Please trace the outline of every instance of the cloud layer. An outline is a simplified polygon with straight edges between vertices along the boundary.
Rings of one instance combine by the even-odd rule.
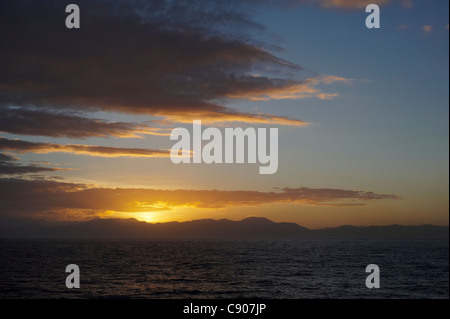
[[[369,4],[386,5],[393,1],[390,0],[318,0],[314,2],[318,2],[322,7],[327,8],[334,8],[355,9],[360,9],[364,8]]]
[[[7,139],[0,136],[0,150],[5,151],[9,151],[19,153],[26,153],[45,154],[57,152],[69,153],[81,155],[86,155],[102,157],[169,157],[171,153],[167,150],[158,150],[134,148],[129,148],[111,147],[92,145],[85,145],[71,144],[63,145],[52,143],[41,143],[25,141],[17,139]]]
[[[63,26],[65,4],[60,1],[41,2],[18,0],[0,3],[0,37],[6,50],[0,51],[0,108],[14,106],[64,110],[100,110],[161,116],[178,122],[189,122],[200,117],[205,121],[240,121],[256,123],[273,123],[285,125],[304,125],[305,122],[271,114],[251,114],[227,108],[224,102],[229,99],[245,99],[250,100],[296,98],[332,98],[336,94],[322,92],[316,85],[328,83],[324,78],[303,75],[302,68],[279,58],[268,51],[263,44],[251,39],[251,30],[264,29],[240,11],[244,5],[234,1],[227,5],[219,1],[174,2],[170,1],[77,1],[83,12],[82,28],[70,31]],[[138,128],[120,123],[100,123],[94,125],[99,129],[91,134],[121,136],[126,135],[125,128],[132,134]],[[66,115],[45,113],[44,118],[51,121],[51,116],[60,117],[70,125],[77,121],[89,126],[89,121],[78,118],[69,119]],[[22,112],[22,119],[10,114],[15,120],[35,120],[44,114]],[[0,131],[26,131],[18,122],[17,129],[0,122]],[[28,134],[54,135],[58,132],[39,132],[35,125],[31,125]],[[66,134],[77,136],[76,130]]]
[[[17,163],[18,159],[6,154],[0,153],[0,175],[20,175],[34,173],[51,172],[65,170],[60,168],[46,167],[40,166],[35,163],[31,164],[32,165],[23,166]]]
[[[152,127],[146,124],[104,121],[104,120],[88,118],[71,113],[54,112],[21,108],[5,108],[1,109],[2,115],[0,118],[0,132],[24,135],[75,138],[105,137],[126,138],[136,138],[142,135],[171,135],[166,129]]]
[[[361,205],[368,201],[391,199],[400,199],[395,195],[376,194],[372,192],[335,189],[288,188],[275,192],[246,191],[192,190],[166,190],[150,189],[100,188],[90,187],[86,185],[44,180],[0,179],[0,189],[4,190],[0,195],[0,201],[5,213],[25,215],[42,214],[49,212],[53,212],[64,217],[72,211],[85,212],[84,217],[95,215],[104,215],[106,211],[125,212],[143,212],[167,210],[176,207],[190,207],[214,209],[235,206],[258,206],[273,203],[290,203],[312,205],[352,205],[356,204]],[[22,198],[28,198],[24,202]]]

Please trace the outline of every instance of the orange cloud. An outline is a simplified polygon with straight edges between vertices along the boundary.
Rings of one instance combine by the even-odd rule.
[[[296,119],[264,113],[247,113],[229,111],[225,112],[191,112],[187,113],[183,112],[171,112],[171,114],[166,116],[166,124],[172,124],[175,122],[192,124],[193,120],[201,119],[204,124],[218,124],[228,122],[238,122],[260,124],[273,124],[290,126],[305,127],[310,125],[310,123]],[[164,116],[167,114],[164,113],[159,113],[156,115]]]
[[[71,144],[63,145],[52,143],[38,143],[25,141],[17,139],[7,139],[0,136],[0,150],[17,152],[18,153],[31,153],[44,154],[58,152],[103,157],[169,157],[171,153],[167,150],[155,150],[149,149],[129,148],[109,147],[93,145],[85,145]]]
[[[322,7],[327,8],[332,8],[357,9],[364,8],[368,5],[371,4],[375,4],[380,5],[380,6],[389,4],[392,1],[388,0],[320,0],[320,3]]]
[[[403,7],[407,9],[411,9],[413,6],[413,1],[411,0],[402,0],[402,3],[401,3]]]
[[[428,36],[433,30],[434,27],[430,25],[426,25],[422,27],[422,32],[423,30],[424,35]]]
[[[321,84],[330,85],[328,84],[339,83],[350,84],[356,80],[336,76],[326,75],[315,76],[304,81],[294,82],[290,85],[285,85],[281,87],[271,87],[265,88],[262,86],[253,90],[249,90],[243,87],[241,91],[237,90],[227,95],[228,97],[232,98],[247,99],[253,101],[280,100],[283,99],[303,99],[307,98],[332,99],[339,95],[336,93],[325,93],[315,87]]]

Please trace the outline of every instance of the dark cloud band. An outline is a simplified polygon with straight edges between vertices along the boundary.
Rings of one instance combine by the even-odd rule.
[[[129,123],[121,122],[113,122],[89,118],[70,113],[54,112],[42,110],[36,110],[24,108],[4,108],[1,110],[2,114],[0,118],[0,132],[22,135],[41,136],[75,138],[105,137],[126,138],[135,138],[144,135],[166,135],[171,134],[165,129],[156,127],[152,127],[146,124]]]
[[[18,159],[6,154],[0,153],[0,175],[19,175],[35,173],[60,171],[65,169],[39,166],[38,163],[32,163],[31,165],[25,166],[20,165],[17,163]]]
[[[344,206],[361,205],[365,202],[374,200],[399,199],[396,195],[377,194],[372,192],[343,190],[337,189],[286,188],[276,192],[245,191],[193,190],[174,190],[111,188],[93,188],[86,185],[44,180],[0,179],[0,189],[5,190],[0,193],[0,200],[5,213],[23,213],[28,214],[58,211],[63,215],[71,210],[83,210],[102,214],[106,211],[129,212],[142,212],[168,210],[175,207],[186,206],[214,209],[235,206],[258,206],[273,203],[290,203],[310,205],[333,205]],[[22,201],[25,197],[28,201]]]
[[[324,97],[324,93],[310,85],[310,80],[299,66],[279,58],[267,50],[263,43],[252,40],[252,30],[259,29],[249,16],[242,13],[243,5],[255,5],[251,2],[195,1],[78,1],[79,6],[83,8],[83,23],[80,29],[68,31],[61,22],[65,4],[60,1],[36,1],[18,0],[0,2],[0,37],[5,50],[0,50],[0,108],[14,106],[52,109],[99,110],[144,114],[163,117],[180,122],[190,122],[202,115],[202,120],[219,121],[236,121],[301,125],[305,122],[269,114],[249,114],[228,108],[225,101],[231,99],[254,99]],[[123,123],[110,124],[98,123],[99,131],[92,134],[121,134],[125,128]],[[8,127],[8,131],[25,131],[19,124],[17,128]],[[77,135],[77,130],[66,134]],[[133,132],[134,127],[127,127]]]

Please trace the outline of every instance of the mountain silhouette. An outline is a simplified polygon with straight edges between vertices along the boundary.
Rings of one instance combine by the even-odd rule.
[[[171,239],[254,239],[299,238],[449,238],[449,227],[428,225],[416,226],[404,226],[400,225],[360,227],[352,226],[344,226],[333,228],[311,230],[294,223],[277,223],[261,217],[250,217],[240,221],[204,219],[185,222],[151,223],[142,222],[135,219],[94,219],[82,222],[72,222],[64,224],[48,223],[28,220],[20,221],[11,221],[2,223],[0,227],[0,237],[27,238],[126,238]]]

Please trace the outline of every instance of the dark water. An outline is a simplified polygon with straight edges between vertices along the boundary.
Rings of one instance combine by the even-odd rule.
[[[199,298],[264,298],[287,299],[310,298],[449,298],[449,245],[447,240],[315,240],[271,241],[187,241],[85,240],[0,240],[0,298],[159,298],[176,299]],[[81,272],[81,289],[67,289],[65,285],[65,267],[69,264],[78,264]],[[366,274],[365,269],[368,264],[378,264],[381,272],[381,289],[369,290],[365,285]]]

